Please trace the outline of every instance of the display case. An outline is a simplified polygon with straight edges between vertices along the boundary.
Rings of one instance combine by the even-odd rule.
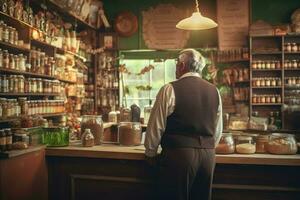
[[[299,129],[299,126],[295,119],[299,116],[300,108],[298,98],[299,100],[300,72],[300,44],[300,37],[296,35],[287,35],[283,36],[250,36],[250,77],[251,81],[250,88],[250,116],[257,115],[271,119],[275,117],[276,124],[273,124],[279,129],[288,129],[295,130]]]

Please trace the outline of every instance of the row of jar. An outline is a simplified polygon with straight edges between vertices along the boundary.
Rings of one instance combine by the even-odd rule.
[[[243,135],[233,136],[232,134],[228,133],[225,134],[223,133],[220,141],[216,148],[216,153],[223,154],[230,154],[234,153],[245,154],[264,153],[279,154],[296,154],[298,149],[295,137],[293,134],[284,134],[274,133],[270,135]]]
[[[295,59],[293,60],[285,60],[284,63],[284,68],[287,69],[296,69],[300,68],[300,60],[295,60]]]
[[[64,106],[64,101],[62,100],[45,100],[27,101],[26,98],[12,99],[0,98],[0,118],[4,118],[17,117],[23,115],[47,114],[56,113],[62,113],[65,111]]]
[[[252,61],[251,67],[254,69],[280,69],[281,67],[281,62],[278,60],[256,60]]]
[[[282,101],[281,95],[273,94],[269,95],[265,94],[261,95],[254,94],[252,97],[252,103],[262,103],[260,104],[269,103],[281,103]]]
[[[99,89],[101,90],[97,90],[97,94],[99,98],[98,98],[97,102],[96,102],[98,106],[102,106],[104,107],[108,106],[113,107],[119,105],[118,91],[108,91],[104,89]]]
[[[8,50],[4,50],[0,49],[0,68],[13,69],[22,71],[26,71],[26,67],[27,56],[26,56],[22,54],[15,55],[8,52]]]
[[[233,88],[234,96],[234,100],[239,101],[244,101],[249,100],[249,88],[247,87],[235,87]]]
[[[296,43],[294,42],[292,43],[285,43],[284,46],[284,51],[289,52],[295,52],[300,51],[300,43]]]
[[[293,86],[300,85],[300,77],[286,77],[285,80],[285,84],[289,86]]]
[[[118,79],[116,74],[106,73],[103,76],[99,75],[97,77],[97,85],[103,88],[118,88]]]
[[[18,45],[19,44],[18,39],[19,41],[19,34],[16,28],[9,26],[1,20],[0,23],[0,41],[6,42],[14,45]]]
[[[53,76],[55,75],[55,64],[56,62],[54,58],[50,56],[46,55],[46,53],[41,51],[41,49],[33,47],[32,48],[30,52],[30,72],[35,73],[43,74]]]
[[[29,78],[25,79],[25,77],[21,75],[8,75],[10,76],[2,75],[4,76],[0,76],[0,92],[4,93],[8,92],[13,93],[60,93],[61,89],[61,85],[60,81],[56,80],[52,80],[37,78]]]
[[[8,50],[3,50],[3,52],[0,48],[0,68],[10,69],[35,73],[48,75],[50,76],[54,76],[55,74],[55,61],[53,57],[46,56],[43,52],[42,56],[36,56],[40,54],[38,53],[32,53],[30,58],[30,62],[28,62],[28,59],[26,55],[20,54],[17,55],[9,53]],[[34,52],[36,51],[31,51]]]
[[[281,86],[282,84],[281,78],[268,77],[265,77],[261,78],[253,78],[252,81],[252,86],[256,87],[260,87],[271,86],[269,87]]]
[[[221,51],[217,51],[216,53],[216,57],[218,62],[224,62],[228,61],[237,60],[248,59],[249,57],[249,52],[248,48],[240,48],[236,49],[226,50]]]

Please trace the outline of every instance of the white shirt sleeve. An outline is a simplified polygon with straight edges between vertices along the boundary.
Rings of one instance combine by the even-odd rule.
[[[218,91],[219,103],[217,116],[216,123],[215,142],[215,146],[217,146],[220,140],[223,130],[223,122],[222,105],[222,101],[219,91],[217,90]]]
[[[174,111],[175,105],[175,94],[173,88],[171,84],[167,84],[161,88],[156,97],[156,100],[152,109],[151,112],[147,127],[145,140],[144,144],[145,148],[145,155],[149,157],[153,157],[156,156],[158,147],[160,143],[161,139],[162,136],[165,130],[166,126],[167,117]]]

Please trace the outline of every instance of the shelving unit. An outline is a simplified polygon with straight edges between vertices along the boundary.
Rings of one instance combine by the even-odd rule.
[[[99,42],[100,47],[105,47],[104,52],[98,56],[97,64],[97,68],[95,74],[96,86],[95,84],[96,103],[95,107],[96,107],[99,114],[100,112],[105,120],[108,118],[108,114],[112,109],[116,109],[120,106],[119,103],[119,73],[117,67],[118,63],[118,59],[116,59],[118,56],[118,35],[114,32],[108,32],[104,33],[99,33]],[[111,43],[109,45],[107,41],[109,37],[111,39]]]
[[[252,36],[249,41],[250,47],[250,80],[253,80],[254,78],[273,77],[280,78],[283,86],[269,87],[257,87],[250,85],[250,116],[255,111],[259,111],[260,116],[267,117],[270,112],[276,111],[281,112],[281,116],[282,126],[283,129],[294,129],[296,128],[288,124],[288,116],[291,113],[284,112],[285,106],[286,90],[294,88],[286,85],[286,78],[293,77],[300,77],[300,68],[285,68],[285,62],[293,59],[300,60],[300,52],[287,52],[285,48],[285,43],[289,42],[293,42],[300,43],[300,36],[288,36]],[[281,95],[281,103],[269,104],[263,103],[252,103],[253,95],[256,94],[260,95],[264,93],[270,95]],[[253,69],[252,66],[254,62],[260,61],[264,62],[269,60],[275,60],[280,61],[281,67],[280,69]]]
[[[7,50],[11,54],[17,55],[20,54],[26,55],[28,59],[26,63],[30,63],[33,48],[39,49],[49,57],[55,57],[56,54],[69,55],[74,56],[74,58],[77,66],[76,59],[83,63],[88,60],[77,53],[72,52],[56,46],[52,42],[50,43],[49,37],[53,37],[42,31],[30,24],[20,20],[6,13],[0,11],[0,17],[3,22],[9,26],[16,28],[19,36],[19,40],[23,40],[24,45],[20,46],[2,41],[0,41],[0,49]],[[64,5],[58,5],[55,1],[47,0],[42,2],[37,0],[31,0],[27,2],[23,2],[22,1],[24,8],[26,3],[30,6],[35,14],[40,11],[44,12],[49,11],[53,13],[52,11],[64,21],[72,24],[75,31],[82,30],[88,30],[92,36],[92,34],[96,35],[97,28],[81,19],[79,16],[69,11],[66,12]],[[76,87],[76,82],[68,79],[68,77],[62,77],[58,78],[57,74],[44,72],[51,75],[41,74],[44,71],[39,70],[40,73],[34,73],[38,71],[32,70],[24,71],[15,69],[5,68],[0,68],[1,75],[8,77],[12,75],[21,75],[27,80],[30,78],[40,78],[52,80],[56,80],[63,82],[62,87],[72,86]],[[39,100],[43,99],[56,100],[58,96],[68,98],[68,92],[65,96],[57,93],[24,93],[4,92],[0,94],[0,98],[13,99],[17,100],[20,97],[28,97],[28,101],[35,100]],[[41,117],[57,117],[66,113],[55,113],[53,114],[42,114]],[[0,118],[0,123],[5,123],[18,119],[18,116],[6,119]],[[94,57],[91,55],[88,68],[94,69],[95,64]],[[78,100],[78,96],[75,95],[72,99],[79,103],[83,102]],[[81,67],[77,69],[81,73],[83,68],[87,69],[87,67]],[[96,41],[95,44],[90,44],[94,47],[96,47]],[[94,79],[91,83],[91,84],[95,85]],[[35,33],[39,36],[35,37]],[[13,90],[17,92],[21,90]]]

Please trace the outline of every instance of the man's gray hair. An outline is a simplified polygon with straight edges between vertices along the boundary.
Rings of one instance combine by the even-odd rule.
[[[180,50],[179,57],[179,61],[186,63],[188,67],[190,72],[196,72],[201,73],[206,64],[204,57],[202,56],[200,52],[196,51],[195,49],[189,48],[190,49],[185,49],[181,51]]]

